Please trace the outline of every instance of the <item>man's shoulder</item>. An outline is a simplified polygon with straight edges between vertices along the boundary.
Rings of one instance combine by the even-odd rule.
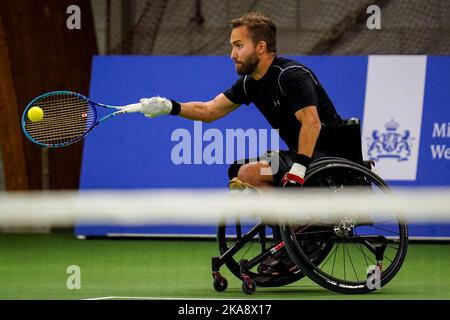
[[[283,57],[277,57],[274,62],[274,66],[281,70],[291,69],[295,69],[297,67],[302,67],[306,68],[306,66],[302,64],[298,61],[296,60]]]
[[[313,79],[315,82],[315,77],[311,69],[296,60],[284,58],[277,58],[276,64],[274,62],[274,67],[279,70],[278,75],[281,82],[288,81],[296,79],[297,80],[303,80],[301,79],[308,80]]]
[[[279,70],[280,73],[303,73],[307,74],[312,72],[310,68],[296,60],[281,57],[277,57],[273,64],[274,67]]]

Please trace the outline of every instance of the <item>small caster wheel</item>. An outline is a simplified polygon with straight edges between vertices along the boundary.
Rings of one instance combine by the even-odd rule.
[[[242,289],[244,292],[245,293],[249,295],[255,293],[256,289],[256,286],[253,280],[248,276],[243,276]]]
[[[249,295],[255,293],[256,289],[256,287],[254,283],[253,282],[251,283],[243,282],[242,285],[242,289],[244,292],[245,293]]]
[[[213,285],[214,289],[218,292],[222,292],[226,290],[228,285],[227,279],[225,277],[221,276],[216,276],[215,278],[214,276]]]

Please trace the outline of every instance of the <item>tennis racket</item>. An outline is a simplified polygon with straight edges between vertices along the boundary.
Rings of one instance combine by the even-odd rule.
[[[52,91],[44,94],[33,99],[27,106],[22,116],[22,128],[28,139],[37,144],[44,147],[53,148],[64,147],[79,141],[85,137],[95,127],[106,120],[118,115],[141,111],[141,104],[139,103],[122,106],[114,106],[97,103],[82,95],[74,92],[66,91]],[[113,112],[99,119],[98,119],[96,107],[100,107],[117,110]],[[29,117],[29,112],[31,108],[37,109],[41,115],[40,119],[31,121]]]

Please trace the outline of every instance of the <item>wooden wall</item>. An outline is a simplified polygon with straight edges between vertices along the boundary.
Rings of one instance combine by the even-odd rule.
[[[28,102],[36,96],[48,91],[59,90],[71,90],[88,95],[92,56],[97,53],[97,48],[92,14],[89,0],[0,0],[0,141],[7,189],[12,190],[41,189],[43,184],[42,178],[41,157],[42,149],[27,140],[21,130],[20,117]],[[82,143],[65,148],[48,150],[49,174],[49,189],[71,189],[78,188],[82,149]],[[66,13],[67,7],[73,4],[79,5],[81,12],[81,29],[69,30],[65,24],[70,15]]]

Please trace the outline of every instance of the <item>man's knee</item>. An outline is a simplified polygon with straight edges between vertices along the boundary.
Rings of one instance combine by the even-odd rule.
[[[253,165],[245,164],[239,168],[237,175],[238,179],[242,181],[242,182],[249,183],[251,182],[253,173],[254,171],[252,167],[253,167]]]
[[[258,163],[253,163],[251,164],[245,164],[240,167],[237,175],[238,179],[242,181],[251,185],[258,186],[262,183],[266,183],[271,182],[272,176],[262,175],[262,170],[269,165]]]

